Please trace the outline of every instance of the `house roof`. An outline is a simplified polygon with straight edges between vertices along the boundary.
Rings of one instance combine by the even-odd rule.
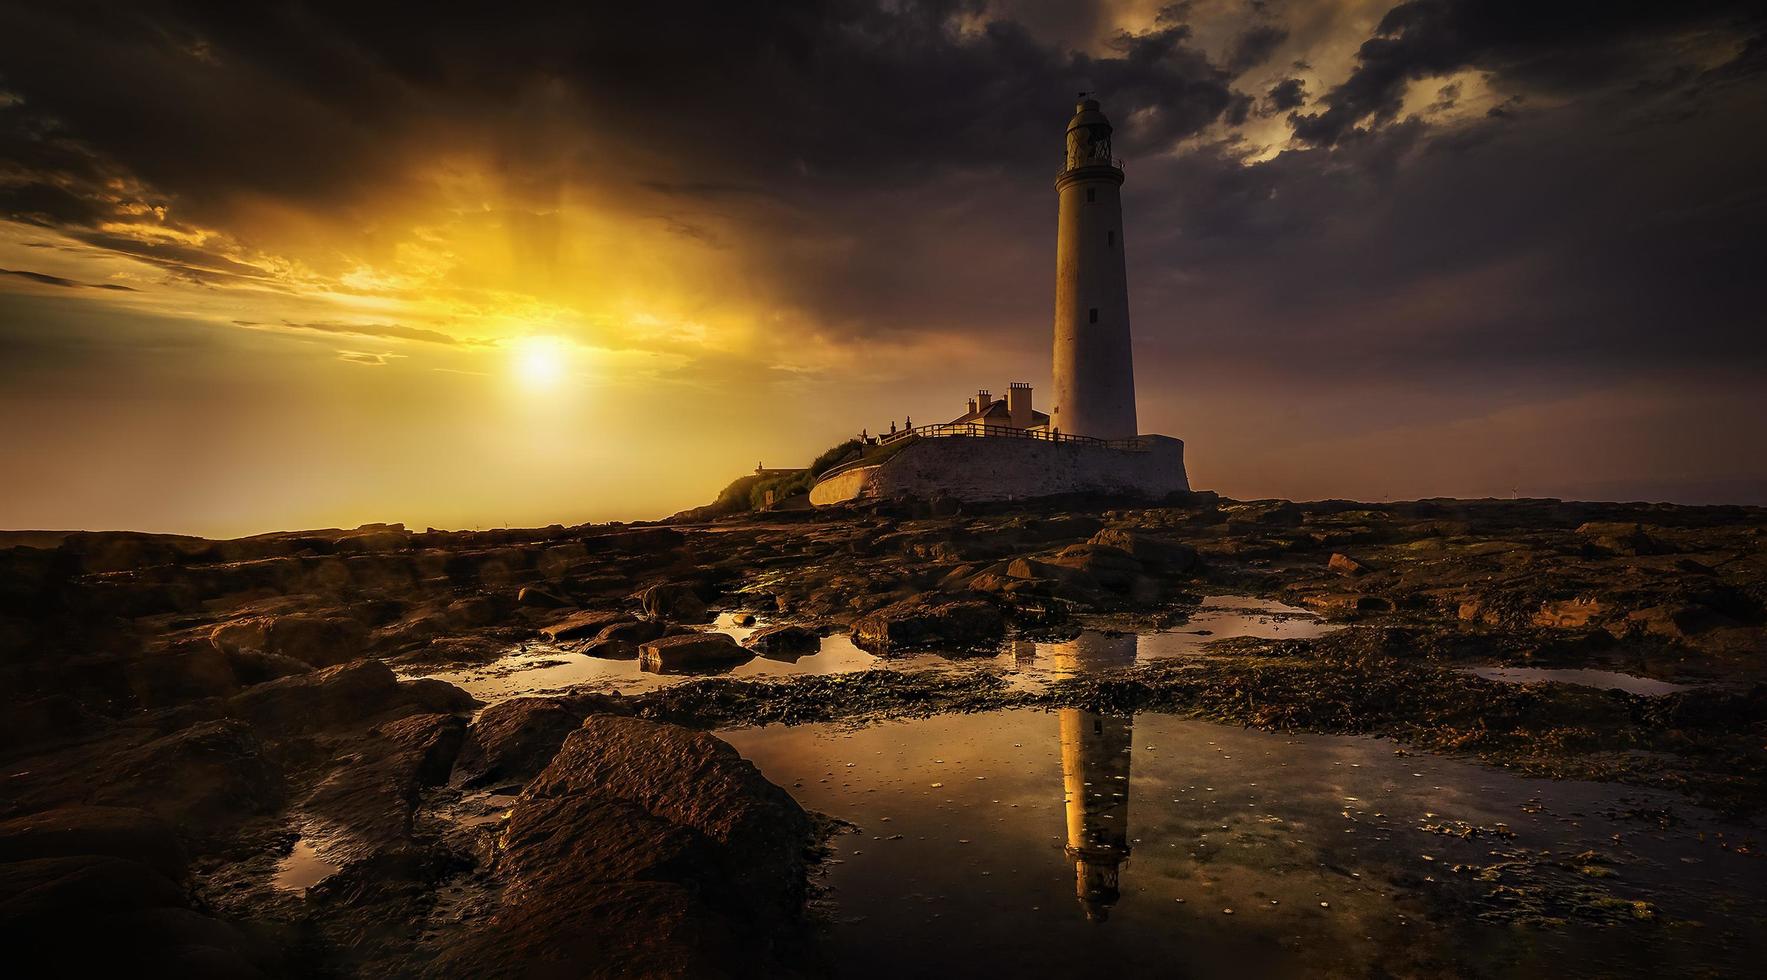
[[[963,415],[953,420],[948,424],[958,424],[970,422],[981,422],[985,424],[1007,424],[1010,420],[1010,413],[1006,399],[996,399],[984,408]],[[1049,417],[1046,413],[1033,411],[1032,428],[1049,423]]]

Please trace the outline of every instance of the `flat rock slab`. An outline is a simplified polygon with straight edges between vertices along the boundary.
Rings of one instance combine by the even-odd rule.
[[[607,627],[632,618],[620,612],[604,610],[575,613],[540,629],[541,634],[553,642],[565,642],[593,638]]]
[[[654,672],[685,672],[727,669],[746,662],[754,657],[754,652],[743,647],[728,635],[720,633],[690,633],[663,637],[644,643],[640,648],[640,665],[643,670]]]

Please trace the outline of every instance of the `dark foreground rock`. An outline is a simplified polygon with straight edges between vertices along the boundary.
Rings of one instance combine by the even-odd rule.
[[[146,811],[131,807],[87,805],[72,805],[47,810],[0,822],[0,863],[40,858],[90,855],[126,858],[142,862],[172,881],[184,879],[188,866],[188,856],[174,824]]]
[[[813,840],[811,821],[801,808],[726,744],[709,735],[640,719],[595,714],[568,738],[555,758],[520,796],[501,840],[499,873],[507,881],[502,910],[449,948],[429,971],[436,976],[504,977],[550,975],[605,977],[770,976],[776,972],[775,946],[800,914],[804,897],[806,859]]]
[[[640,598],[641,606],[646,615],[656,619],[692,624],[708,622],[711,618],[707,605],[696,587],[682,584],[664,584],[653,586],[642,593]]]
[[[822,637],[817,631],[800,625],[790,624],[781,624],[758,629],[744,641],[745,645],[763,657],[770,659],[792,661],[816,652],[820,647]]]
[[[1004,636],[1005,620],[999,607],[988,601],[919,596],[899,602],[861,618],[853,626],[854,642],[877,653],[905,652],[936,645],[955,650],[991,648]]]
[[[589,696],[585,697],[514,698],[486,708],[473,722],[451,773],[454,784],[471,787],[529,780],[546,767],[567,737],[581,726],[583,719],[593,711],[621,713],[624,709],[617,698]]]
[[[154,975],[190,977],[259,977],[275,965],[275,953],[228,924],[190,909],[183,887],[146,863],[105,855],[78,855],[0,863],[0,940],[7,948],[8,971],[20,976]]]

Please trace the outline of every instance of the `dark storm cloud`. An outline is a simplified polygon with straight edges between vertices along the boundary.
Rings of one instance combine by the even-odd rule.
[[[136,291],[131,287],[119,284],[92,284],[53,275],[25,270],[16,270],[0,268],[0,275],[13,276],[40,284],[66,288],[87,289],[100,289],[116,291]]]
[[[1290,111],[1303,105],[1306,100],[1304,79],[1296,78],[1287,78],[1271,87],[1265,95],[1265,108],[1272,113],[1278,113]]]
[[[88,230],[74,230],[72,236],[90,246],[131,257],[157,267],[176,277],[195,282],[224,281],[245,281],[273,288],[274,284],[264,270],[232,258],[212,247],[164,241],[148,241],[122,234]]]
[[[1288,37],[1288,30],[1275,25],[1263,24],[1247,29],[1236,38],[1228,55],[1226,67],[1236,75],[1242,73],[1267,61],[1276,48]]]
[[[1730,37],[1752,38],[1755,46],[1766,18],[1757,4],[1723,0],[1685,0],[1671,4],[1646,0],[1578,0],[1545,4],[1534,0],[1408,0],[1389,11],[1359,51],[1354,73],[1324,97],[1325,111],[1294,118],[1297,136],[1322,146],[1337,142],[1366,120],[1378,124],[1395,118],[1410,82],[1472,68],[1494,73],[1497,86],[1568,97],[1620,84],[1681,88],[1696,84],[1701,74],[1689,68],[1690,47]]]
[[[264,273],[227,247],[141,241],[99,228],[125,204],[169,207],[170,219],[251,239],[233,220],[243,199],[329,216],[367,213],[410,180],[411,163],[462,145],[491,154],[505,179],[543,202],[568,180],[635,198],[633,212],[686,238],[755,257],[755,275],[805,331],[849,341],[913,332],[982,338],[1043,330],[1061,130],[1075,91],[1099,92],[1118,127],[1116,151],[1127,159],[1138,338],[1152,347],[1260,367],[1282,359],[1248,355],[1244,337],[1290,353],[1289,368],[1354,376],[1412,357],[1411,370],[1461,371],[1546,358],[1635,368],[1716,349],[1759,358],[1743,334],[1763,308],[1747,229],[1761,225],[1761,19],[1742,3],[1528,2],[1517,0],[1411,0],[1386,13],[1345,78],[1287,79],[1260,93],[1235,87],[1312,29],[1300,6],[1259,5],[1214,62],[1195,41],[1190,8],[1175,5],[1146,29],[1087,46],[1111,20],[1106,5],[836,2],[774,5],[698,1],[679,4],[500,4],[496,13],[358,2],[9,4],[0,9],[0,85],[20,96],[0,117],[31,122],[0,133],[0,210],[203,281],[259,281]],[[1245,160],[1232,128],[1288,113],[1301,145],[1259,163]],[[1446,122],[1472,95],[1433,80],[1467,70],[1482,72],[1499,101],[1481,118]],[[1409,87],[1422,81],[1434,103],[1424,119],[1400,118]]]
[[[636,144],[681,173],[649,180],[682,187],[732,186],[799,163],[815,174],[880,179],[1050,153],[1047,132],[1063,101],[1079,89],[1109,90],[1121,110],[1156,109],[1149,140],[1183,135],[1211,121],[1229,102],[1227,76],[1186,45],[1183,25],[1119,39],[1116,55],[1097,59],[1040,44],[1016,24],[995,22],[971,33],[958,32],[953,19],[978,7],[969,3],[748,5],[711,2],[659,5],[503,4],[495,17],[445,7],[408,11],[391,4],[291,3],[269,6],[162,3],[10,5],[0,21],[0,65],[25,99],[152,185],[200,202],[199,188],[269,194],[317,203],[360,201],[390,178],[399,152],[454,127],[514,125],[542,113],[545,125],[576,128],[607,143],[584,163],[622,166],[620,150]]]
[[[1225,155],[1199,152],[1173,161],[1153,179],[1177,193],[1154,204],[1131,244],[1139,328],[1157,316],[1171,325],[1151,340],[1180,358],[1243,365],[1340,384],[1421,375],[1475,379],[1498,387],[1520,373],[1553,372],[1564,385],[1707,364],[1767,364],[1758,336],[1767,297],[1754,270],[1762,257],[1755,230],[1767,223],[1767,194],[1751,185],[1762,152],[1735,157],[1713,153],[1735,121],[1724,110],[1650,129],[1625,125],[1600,105],[1442,130],[1418,120],[1395,124],[1335,147],[1291,151],[1250,168]],[[1249,358],[1243,348],[1252,337],[1266,354]]]

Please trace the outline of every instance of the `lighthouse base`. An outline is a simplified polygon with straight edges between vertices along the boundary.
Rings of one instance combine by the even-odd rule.
[[[878,464],[843,470],[818,482],[809,493],[812,504],[825,505],[866,498],[951,498],[974,501],[1014,500],[1077,493],[1092,493],[1155,500],[1190,489],[1184,463],[1182,441],[1165,435],[1140,436],[1146,448],[1138,452],[1087,444],[980,436],[919,439]]]

